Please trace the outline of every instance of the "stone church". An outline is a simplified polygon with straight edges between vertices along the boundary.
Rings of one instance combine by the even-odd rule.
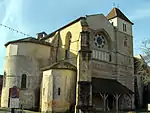
[[[113,8],[107,16],[101,14],[87,15],[83,17],[80,17],[64,26],[49,34],[42,32],[37,34],[36,38],[32,37],[29,37],[17,40],[10,41],[5,44],[6,49],[6,53],[4,69],[4,73],[1,103],[1,107],[9,107],[9,89],[15,86],[19,88],[19,102],[23,107],[25,109],[38,110],[42,112],[64,112],[71,111],[77,113],[84,111],[92,111],[90,110],[102,111],[125,110],[134,109],[134,72],[133,49],[132,22],[117,8]]]

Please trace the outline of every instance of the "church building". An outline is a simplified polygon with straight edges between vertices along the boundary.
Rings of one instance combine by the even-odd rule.
[[[129,110],[134,109],[134,69],[133,46],[132,25],[134,24],[117,8],[113,8],[107,16],[101,14],[87,15],[83,17],[80,17],[64,26],[49,34],[42,32],[37,34],[36,38],[33,37],[29,37],[17,40],[10,41],[5,44],[6,49],[6,53],[4,69],[3,85],[1,99],[1,107],[8,108],[10,103],[9,94],[10,88],[15,87],[19,88],[19,104],[23,106],[24,109],[34,110],[38,110],[42,112],[60,112],[64,113],[68,111],[79,113],[83,111],[89,112],[94,110],[97,111],[108,111]]]

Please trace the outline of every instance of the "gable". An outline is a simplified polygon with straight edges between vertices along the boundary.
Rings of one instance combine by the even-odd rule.
[[[98,14],[96,15],[88,15],[86,18],[88,24],[90,29],[92,29],[96,31],[101,30],[102,29],[106,31],[111,38],[111,40],[114,40],[114,27],[113,26],[107,19],[103,14]]]

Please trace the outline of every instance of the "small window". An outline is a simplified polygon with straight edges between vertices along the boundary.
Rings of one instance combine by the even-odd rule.
[[[21,83],[21,88],[26,88],[27,77],[26,74],[22,74]]]
[[[110,53],[109,55],[109,62],[113,61],[112,60],[112,57]]]
[[[60,95],[60,88],[58,88],[58,95]]]
[[[124,43],[124,47],[127,47],[127,38],[125,38]]]
[[[112,25],[114,25],[114,22],[112,22]]]
[[[123,23],[123,31],[127,32],[126,31],[126,24]]]
[[[125,30],[124,30],[126,33],[126,24],[123,26],[125,26]]]
[[[69,50],[65,50],[65,60],[69,59],[70,55],[70,51]]]

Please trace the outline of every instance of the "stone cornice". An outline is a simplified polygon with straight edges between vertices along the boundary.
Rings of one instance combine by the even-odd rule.
[[[77,70],[76,66],[75,66],[72,64],[68,62],[58,62],[56,63],[51,65],[41,69],[43,70],[41,71],[44,71],[52,69],[66,69],[76,71]]]

